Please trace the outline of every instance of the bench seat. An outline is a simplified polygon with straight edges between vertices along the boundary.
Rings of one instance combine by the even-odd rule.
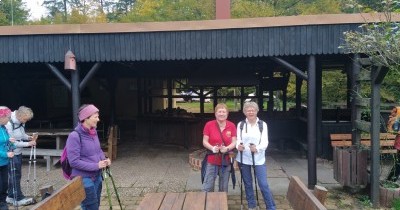
[[[397,151],[394,147],[394,146],[396,135],[389,133],[381,133],[380,136],[380,149],[381,153],[386,154],[393,153],[397,153]],[[350,134],[330,134],[331,142],[331,146],[334,147],[347,147],[352,146],[352,135]],[[371,136],[369,135],[362,135],[360,141],[361,145],[362,145],[366,147],[370,147],[371,145]]]
[[[49,171],[50,171],[52,165],[55,165],[58,161],[61,156],[62,152],[62,150],[54,149],[48,149],[36,148],[36,154],[37,158],[39,156],[44,158],[45,160],[46,158],[46,170]],[[31,151],[31,149],[29,148],[24,148],[22,151],[22,155],[30,157]],[[56,161],[54,160],[59,159]]]

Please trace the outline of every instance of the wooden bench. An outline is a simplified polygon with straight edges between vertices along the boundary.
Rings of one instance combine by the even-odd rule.
[[[287,193],[287,198],[290,204],[294,210],[324,210],[328,209],[322,204],[325,200],[327,195],[327,191],[324,187],[318,186],[315,187],[314,193],[309,190],[300,179],[296,176],[292,176],[289,185]]]
[[[65,210],[74,209],[85,199],[85,192],[81,177],[76,177],[71,181],[69,182],[57,191],[53,192],[50,196],[33,206],[30,210],[48,210],[61,209]]]
[[[137,210],[167,210],[165,209],[172,210],[228,210],[227,198],[227,194],[224,192],[198,192],[176,193],[149,193],[145,195],[145,196],[138,206]]]
[[[396,152],[398,151],[394,148],[394,144],[396,135],[388,133],[381,133],[380,136],[380,150],[382,154],[398,153]],[[352,135],[350,134],[330,134],[331,142],[332,147],[350,147],[352,144]],[[361,145],[365,146],[366,147],[370,147],[371,145],[371,139],[370,135],[361,135],[361,139],[360,141]]]
[[[36,148],[36,154],[37,158],[39,156],[44,158],[45,160],[46,158],[46,170],[49,171],[50,171],[52,165],[54,165],[59,161],[54,161],[57,157],[59,160],[60,156],[61,158],[62,150],[54,149],[48,149]],[[29,148],[24,148],[22,151],[22,155],[30,157],[31,149]]]

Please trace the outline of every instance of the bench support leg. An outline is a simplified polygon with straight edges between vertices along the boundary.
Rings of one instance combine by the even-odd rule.
[[[50,171],[51,167],[52,158],[49,156],[44,156],[44,159],[46,159],[46,171]]]

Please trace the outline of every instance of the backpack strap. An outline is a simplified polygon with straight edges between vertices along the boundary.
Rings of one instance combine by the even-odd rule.
[[[257,122],[260,132],[260,137],[259,144],[261,143],[261,139],[263,130],[263,125],[264,121],[260,120]],[[241,120],[243,121],[240,121],[239,127],[241,132],[240,135],[242,140],[242,133],[245,122],[246,123],[246,131],[247,129],[247,123],[245,121],[246,120]]]
[[[243,127],[245,123],[245,120],[240,121],[240,124],[239,125],[241,133],[240,134],[241,139],[242,139],[242,135]]]
[[[259,145],[261,142],[262,135],[263,129],[263,121],[261,120],[258,121],[258,125],[260,132],[260,136]]]
[[[81,135],[77,130],[73,130],[78,134],[80,142],[81,143],[82,142]]]
[[[12,130],[15,130],[21,127],[24,127],[24,124],[20,123],[19,126],[15,127],[15,124],[12,120],[11,118],[10,121],[8,122],[10,122],[12,126]]]

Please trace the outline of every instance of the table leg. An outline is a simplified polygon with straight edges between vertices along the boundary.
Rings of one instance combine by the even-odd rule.
[[[56,136],[56,149],[60,150],[61,148],[62,150],[61,145],[61,137],[60,136]]]

